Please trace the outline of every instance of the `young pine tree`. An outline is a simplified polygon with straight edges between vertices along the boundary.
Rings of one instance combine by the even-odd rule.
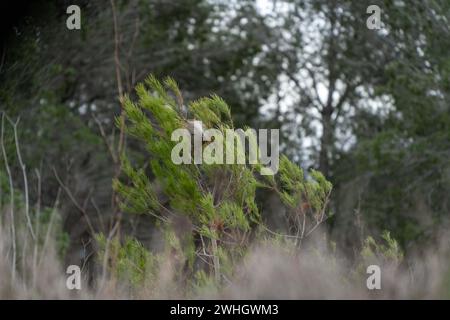
[[[185,107],[180,90],[173,79],[168,78],[162,83],[152,76],[136,87],[137,101],[133,102],[129,97],[125,97],[123,106],[126,117],[126,133],[138,139],[145,147],[149,154],[148,168],[144,166],[136,167],[126,155],[122,155],[122,170],[124,177],[113,182],[113,186],[121,197],[121,210],[131,213],[152,215],[156,220],[170,228],[178,217],[186,219],[191,227],[187,236],[179,240],[183,242],[182,250],[191,269],[195,260],[205,261],[204,270],[207,274],[213,274],[217,284],[229,275],[236,260],[242,257],[251,239],[262,232],[262,221],[255,198],[257,188],[268,188],[278,193],[297,221],[294,230],[298,244],[326,218],[326,206],[331,189],[331,185],[320,172],[314,171],[306,178],[302,170],[283,156],[280,161],[278,174],[274,175],[260,175],[262,164],[258,161],[253,164],[201,163],[203,164],[187,163],[175,164],[172,160],[172,153],[179,141],[172,141],[172,134],[176,129],[183,128],[200,131],[213,128],[225,136],[226,129],[234,129],[229,106],[222,99],[215,95],[192,102]],[[239,152],[248,153],[248,150],[230,147],[224,143],[223,147],[224,157],[231,152],[238,158]],[[203,127],[198,127],[198,121],[202,121]],[[193,154],[182,154],[187,157],[193,157]],[[234,142],[239,146],[239,139]]]

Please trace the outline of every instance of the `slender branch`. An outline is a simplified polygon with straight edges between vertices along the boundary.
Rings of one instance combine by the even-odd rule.
[[[116,222],[110,230],[110,231],[106,240],[105,246],[105,250],[102,263],[102,274],[100,284],[100,291],[102,291],[106,282],[107,270],[108,262],[109,258],[110,244],[119,226],[119,221],[116,221]]]
[[[61,180],[55,168],[53,166],[53,171],[56,178],[59,184],[69,197],[70,199],[81,214],[84,217],[87,224],[92,237],[95,235],[95,231],[86,212],[82,206],[78,203],[70,190]]]
[[[331,193],[331,189],[327,196],[323,206],[321,212],[320,218],[319,218],[314,226],[307,232],[305,237],[308,237],[313,231],[317,229],[320,224],[327,220],[328,217],[325,217],[325,211],[328,205]]]
[[[41,200],[42,190],[42,183],[40,171],[37,169],[35,169],[35,173],[37,178],[38,186],[37,184],[38,190],[38,197],[36,205],[35,229],[36,234],[36,239],[34,243],[33,262],[33,288],[35,287],[37,274],[37,259],[39,248],[39,243],[40,221]]]
[[[105,231],[105,226],[103,218],[99,209],[98,206],[95,201],[94,198],[90,198],[91,203],[97,214],[100,224],[102,230]]]
[[[52,210],[49,223],[48,225],[46,234],[44,242],[42,249],[41,256],[38,263],[38,266],[40,266],[45,257],[46,253],[47,247],[50,241],[50,237],[53,224],[55,216],[56,216],[56,210],[59,205],[59,201],[61,192],[61,187],[59,187],[57,193],[55,201]]]
[[[116,10],[115,4],[114,0],[110,0],[112,11],[113,16],[114,38],[114,55],[116,78],[119,97],[120,102],[122,108],[123,98],[123,87],[120,69],[120,59],[119,55],[120,49],[120,43],[118,26]],[[122,151],[124,143],[124,111],[121,107],[120,126],[120,135],[118,149],[118,154],[120,155]]]
[[[23,161],[20,150],[20,146],[18,137],[17,128],[20,119],[19,117],[15,123],[6,116],[7,119],[11,124],[13,128],[16,150],[20,168],[22,172],[24,183],[25,208],[25,214],[28,228],[33,239],[34,240],[36,240],[35,234],[31,223],[30,213],[29,206],[29,197],[28,182],[26,170],[26,167]]]
[[[218,253],[217,239],[213,237],[212,236],[211,241],[213,257],[214,270],[215,280],[217,284],[219,283],[221,278],[220,271],[220,263]]]
[[[107,147],[114,164],[117,165],[119,161],[117,154],[114,150],[113,144],[109,143],[108,138],[105,131],[103,126],[98,118],[93,114],[92,113],[92,117],[96,123],[99,129],[101,135]]]
[[[124,148],[125,140],[125,112],[123,106],[123,88],[121,76],[121,67],[119,54],[120,48],[120,44],[118,24],[116,11],[115,0],[110,0],[113,17],[114,39],[114,57],[116,78],[120,104],[121,109],[120,116],[120,126],[119,139],[118,143],[116,156],[117,160],[119,160]],[[111,222],[111,226],[115,225],[115,223],[121,221],[121,212],[117,204],[118,200],[116,192],[113,189],[112,196],[112,204],[114,213],[114,217]],[[115,171],[114,178],[118,179],[122,170],[120,160],[115,165]]]
[[[299,237],[295,235],[282,234],[271,230],[264,225],[262,224],[259,225],[264,228],[267,232],[271,233],[272,235],[279,236],[283,237],[288,238],[298,239]]]
[[[10,194],[10,211],[11,227],[12,249],[12,264],[11,269],[12,275],[12,282],[14,282],[16,275],[16,234],[15,230],[14,211],[14,193],[13,182],[11,173],[6,153],[4,142],[4,122],[5,114],[2,112],[1,127],[0,142],[4,161],[8,177],[9,182]]]
[[[313,83],[313,88],[317,98],[319,105],[323,108],[325,108],[325,104],[321,101],[320,96],[318,90],[316,78],[313,71],[311,69],[307,68],[306,68],[308,72],[309,73]]]

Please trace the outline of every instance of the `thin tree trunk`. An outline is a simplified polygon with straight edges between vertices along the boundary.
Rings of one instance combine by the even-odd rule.
[[[14,283],[16,275],[16,235],[14,213],[14,189],[11,171],[9,165],[6,153],[6,150],[4,142],[4,120],[6,114],[2,113],[1,122],[1,126],[0,141],[4,162],[8,177],[10,193],[10,212],[11,234],[12,248],[11,275],[12,283]]]
[[[319,160],[319,169],[325,177],[328,177],[330,173],[330,154],[332,150],[333,146],[333,136],[334,136],[332,120],[332,108],[325,108],[322,113],[322,126],[323,130],[321,138],[321,142]]]
[[[214,238],[211,239],[212,247],[213,260],[214,268],[215,280],[217,284],[220,282],[220,265],[218,253],[217,240]]]

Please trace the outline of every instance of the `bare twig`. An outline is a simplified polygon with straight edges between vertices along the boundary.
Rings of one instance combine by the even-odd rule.
[[[281,237],[297,239],[299,238],[299,236],[286,234],[282,234],[271,230],[269,228],[262,224],[260,224],[261,227],[271,234],[277,236],[281,236]]]
[[[305,237],[308,237],[311,233],[317,229],[320,224],[327,220],[327,217],[325,217],[325,211],[328,205],[330,197],[331,191],[330,191],[326,197],[325,201],[324,202],[323,208],[322,208],[320,217],[317,221],[315,225],[306,233]]]
[[[215,280],[217,284],[220,282],[221,276],[220,267],[220,263],[218,253],[217,238],[216,240],[213,236],[211,239],[211,241],[213,257],[214,270]]]
[[[107,136],[103,126],[98,118],[93,114],[91,115],[99,128],[100,133],[107,147],[114,164],[117,165],[119,161],[118,156],[117,158],[117,153],[115,152],[113,144],[110,143]]]
[[[103,289],[105,284],[107,272],[107,267],[109,258],[110,244],[118,229],[119,225],[119,221],[116,221],[115,225],[111,228],[105,243],[105,252],[103,257],[102,270],[102,275],[100,283],[100,291]]]
[[[38,266],[40,266],[45,257],[45,256],[50,239],[52,227],[53,225],[54,219],[56,215],[57,207],[59,206],[59,202],[61,191],[61,187],[59,187],[57,193],[55,201],[52,210],[49,223],[48,225],[46,234],[44,242],[42,249],[41,256],[38,263]]]
[[[120,135],[118,147],[118,154],[120,155],[123,148],[124,142],[124,111],[122,107],[123,97],[123,89],[122,78],[120,70],[121,67],[119,54],[120,50],[120,41],[118,25],[117,18],[116,9],[114,0],[110,0],[112,11],[113,16],[114,38],[114,54],[115,68],[117,84],[119,99],[121,104],[120,129]]]
[[[33,289],[34,287],[36,282],[37,272],[37,259],[39,247],[39,243],[40,223],[40,218],[41,194],[42,186],[41,179],[41,175],[39,170],[35,168],[35,173],[37,178],[38,184],[38,197],[36,205],[35,229],[36,234],[36,239],[34,243],[33,262]]]
[[[53,171],[56,178],[58,182],[62,188],[66,193],[75,206],[84,218],[87,224],[92,237],[95,235],[95,231],[86,212],[82,206],[78,203],[70,190],[61,180],[55,168],[53,166]]]
[[[298,247],[300,248],[303,240],[304,239],[306,224],[306,214],[307,213],[303,212],[303,216],[301,228],[300,238],[298,243]]]
[[[11,124],[13,128],[16,150],[20,168],[22,172],[24,183],[25,208],[25,214],[28,228],[33,239],[33,240],[37,240],[36,239],[30,217],[29,202],[28,180],[27,178],[26,167],[22,159],[20,150],[20,146],[18,137],[17,128],[20,119],[19,117],[15,123],[6,116],[7,119]]]
[[[10,216],[11,222],[12,257],[12,264],[11,269],[12,275],[11,275],[13,283],[16,276],[16,234],[15,230],[14,211],[14,193],[13,182],[11,173],[7,157],[6,152],[4,141],[4,122],[5,114],[2,112],[1,127],[0,142],[4,161],[8,177],[9,182],[10,194]]]
[[[102,230],[105,231],[105,225],[103,219],[103,218],[99,209],[94,199],[95,198],[91,198],[91,203],[95,210],[97,214],[100,224]]]
[[[120,116],[120,124],[119,141],[118,141],[116,157],[119,160],[124,148],[125,140],[125,112],[123,106],[123,90],[120,59],[119,53],[120,49],[120,40],[118,24],[116,11],[115,0],[110,0],[112,11],[113,17],[114,39],[114,57],[116,78],[120,104],[121,109]],[[116,193],[113,189],[112,196],[112,204],[114,212],[114,217],[112,221],[111,227],[116,225],[117,221],[120,225],[121,216],[121,212],[117,204],[118,202],[118,198]],[[121,162],[117,161],[115,165],[115,173],[114,177],[115,179],[119,178],[122,169],[121,166]]]

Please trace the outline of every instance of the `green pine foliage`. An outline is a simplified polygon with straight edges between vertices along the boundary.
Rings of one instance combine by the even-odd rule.
[[[106,237],[102,234],[98,234],[96,240],[98,247],[98,253],[99,257],[103,257],[106,253],[106,246],[109,245],[109,250],[115,253],[114,256],[116,260],[114,265],[115,269],[108,270],[110,275],[112,275],[122,283],[130,284],[129,285],[131,289],[140,288],[144,283],[148,283],[152,284],[155,280],[157,267],[156,257],[146,250],[140,242],[132,238],[126,238],[122,243],[114,237],[108,245]]]
[[[404,257],[401,249],[397,241],[392,237],[388,231],[384,231],[381,236],[382,241],[377,242],[370,236],[364,241],[364,245],[361,251],[361,255],[364,262],[369,263],[384,263],[384,264],[388,263],[397,265],[401,263]]]
[[[137,101],[133,101],[129,96],[125,97],[123,105],[126,120],[125,127],[127,134],[139,140],[145,147],[149,154],[149,168],[133,164],[126,154],[122,154],[122,177],[113,181],[114,187],[121,197],[121,208],[124,212],[151,215],[160,223],[170,226],[175,216],[183,216],[191,222],[192,237],[186,237],[192,243],[184,248],[190,248],[189,266],[193,266],[192,255],[206,262],[206,268],[197,268],[197,278],[203,278],[204,272],[216,275],[216,282],[231,273],[236,260],[242,258],[249,244],[249,239],[258,236],[256,230],[261,230],[262,220],[255,196],[258,188],[270,189],[278,193],[284,203],[293,213],[307,218],[297,229],[299,237],[303,237],[327,217],[326,208],[332,186],[320,172],[312,171],[306,176],[302,169],[283,156],[281,160],[278,174],[274,176],[262,176],[258,173],[262,163],[250,164],[174,164],[171,158],[171,152],[177,142],[171,140],[171,135],[174,130],[181,128],[188,128],[190,121],[197,120],[202,122],[205,127],[217,129],[224,135],[227,129],[234,129],[230,108],[222,99],[215,95],[194,101],[185,106],[179,89],[174,79],[168,78],[161,83],[151,75],[147,80],[136,87]],[[237,152],[224,146],[224,153]]]

